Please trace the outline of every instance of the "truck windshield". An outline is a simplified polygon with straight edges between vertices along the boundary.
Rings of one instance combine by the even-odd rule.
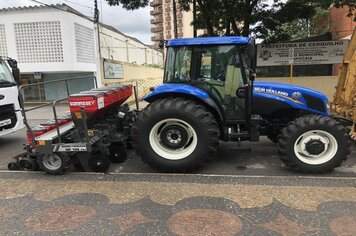
[[[5,61],[1,60],[0,61],[0,87],[4,87],[15,86],[16,84],[13,78],[11,73],[6,64]]]

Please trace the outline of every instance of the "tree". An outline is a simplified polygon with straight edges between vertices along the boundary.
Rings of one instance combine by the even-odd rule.
[[[319,35],[328,32],[329,28],[329,7],[333,5],[333,6],[338,7],[348,7],[350,13],[346,16],[353,17],[354,21],[356,21],[355,9],[356,5],[353,0],[351,1],[333,1],[329,0],[319,1],[309,1],[306,0],[297,2],[301,3],[306,4],[313,7],[314,13],[311,17],[305,18],[298,18],[291,21],[287,21],[281,24],[277,24],[271,28],[266,37],[261,37],[266,39],[267,42],[274,42],[278,41],[280,42],[300,39],[313,36]]]
[[[310,27],[310,23],[317,12],[317,9],[326,9],[333,5],[337,7],[341,7],[345,6],[349,7],[349,16],[353,16],[356,6],[355,0],[321,0],[317,1],[311,0],[289,0],[285,2],[281,0],[274,0],[272,6],[268,5],[265,0],[195,0],[197,4],[196,9],[196,17],[192,23],[196,29],[203,29],[207,36],[222,35],[254,36],[271,41],[290,40],[291,36],[289,29],[295,28],[305,30],[303,27]],[[106,0],[109,5],[121,5],[124,9],[133,10],[148,6],[150,0]],[[194,0],[175,0],[179,3],[181,10],[188,11],[192,11],[191,7]],[[301,33],[298,29],[297,34]]]
[[[312,18],[308,19],[297,19],[290,22],[285,23],[281,25],[281,29],[278,33],[280,34],[271,34],[267,37],[267,41],[273,41],[271,42],[277,41],[281,42],[286,41],[297,40],[309,37],[320,35],[329,32],[329,11],[320,7],[315,8],[316,13]]]
[[[197,0],[197,18],[191,23],[197,28],[206,30],[206,36],[219,35],[237,35],[248,36],[253,35],[270,41],[283,40],[288,40],[290,35],[285,30],[287,26],[299,26],[306,22],[311,22],[314,16],[317,12],[316,8],[322,9],[326,9],[333,4],[337,7],[348,6],[350,10],[349,17],[355,9],[355,5],[354,0],[345,0],[341,1],[329,0],[314,1],[308,0],[290,0],[285,3],[280,0],[274,0],[271,7],[263,0]],[[182,9],[186,11],[190,10],[192,0],[179,0]],[[290,22],[292,25],[285,25]]]
[[[121,5],[124,9],[129,10],[135,10],[144,7],[148,6],[148,5],[150,1],[148,0],[106,0],[107,3],[111,6],[117,6]]]

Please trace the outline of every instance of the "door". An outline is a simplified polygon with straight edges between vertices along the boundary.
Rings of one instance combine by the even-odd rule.
[[[220,45],[218,46],[211,46],[195,48],[193,50],[193,61],[195,65],[192,69],[191,73],[194,74],[190,77],[195,78],[197,84],[205,86],[204,90],[206,90],[222,107],[225,113],[227,121],[246,121],[246,111],[245,98],[238,97],[236,94],[237,90],[242,87],[247,83],[245,74],[242,68],[241,58],[238,47],[231,45]]]

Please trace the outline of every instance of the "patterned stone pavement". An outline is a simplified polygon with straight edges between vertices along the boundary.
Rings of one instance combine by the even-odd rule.
[[[149,174],[69,174],[62,176],[50,176],[40,173],[8,172],[0,172],[0,235],[205,235],[302,235],[356,235],[356,178],[300,177],[270,177],[179,175]]]

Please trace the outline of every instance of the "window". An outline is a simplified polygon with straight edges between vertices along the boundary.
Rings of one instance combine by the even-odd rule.
[[[0,87],[6,87],[16,85],[14,80],[10,71],[6,65],[4,61],[0,61]]]
[[[168,53],[166,68],[166,80],[167,82],[178,83],[182,83],[189,82],[191,79],[191,69],[192,53],[191,49],[190,49],[186,47],[183,47],[169,50]]]
[[[0,56],[7,56],[8,53],[7,50],[6,36],[5,31],[5,26],[4,24],[0,24]]]
[[[18,61],[21,63],[44,63],[59,62],[63,62],[63,52],[62,43],[61,26],[59,21],[45,21],[43,22],[15,23],[14,26],[16,43],[16,47],[18,55]]]

